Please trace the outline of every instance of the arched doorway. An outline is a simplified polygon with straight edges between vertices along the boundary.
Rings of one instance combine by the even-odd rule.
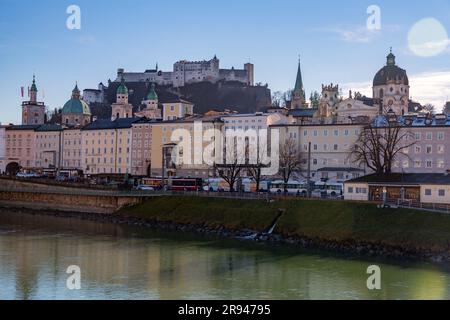
[[[17,175],[17,174],[20,170],[21,169],[20,165],[16,162],[11,162],[6,166],[6,170],[5,170],[7,175],[13,176]]]

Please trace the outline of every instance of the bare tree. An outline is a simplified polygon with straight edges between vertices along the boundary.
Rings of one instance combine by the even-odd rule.
[[[247,172],[248,176],[249,176],[255,180],[256,186],[256,190],[258,193],[260,189],[260,185],[262,178],[262,174],[263,168],[269,167],[265,164],[263,162],[264,158],[265,160],[264,153],[268,154],[267,153],[267,142],[261,140],[259,136],[258,139],[256,149],[256,157],[254,163],[248,163]],[[248,149],[247,147],[247,152],[249,152]]]
[[[397,121],[397,117],[392,115],[384,117],[384,123],[372,123],[363,128],[357,140],[352,148],[351,154],[352,160],[365,165],[377,174],[384,175],[388,175],[392,173],[392,168],[396,159],[400,154],[408,157],[406,150],[416,144],[414,135],[407,128],[403,126]]]
[[[283,97],[284,93],[280,91],[277,91],[272,94],[272,106],[275,107],[282,107],[283,105]]]
[[[236,183],[240,176],[242,170],[245,166],[245,149],[240,149],[236,141],[238,137],[226,137],[224,151],[225,158],[223,164],[215,164],[219,175],[229,186],[229,192],[235,192]]]
[[[450,115],[450,101],[448,102],[447,102],[443,109],[443,113],[447,115]]]
[[[288,138],[280,147],[280,174],[284,182],[284,191],[287,192],[287,185],[293,173],[297,172],[301,169],[302,159],[302,155],[299,150],[294,139]]]
[[[430,104],[424,104],[426,105],[422,106],[421,111],[423,111],[427,112],[431,114],[434,114],[436,111],[436,109],[434,105]]]

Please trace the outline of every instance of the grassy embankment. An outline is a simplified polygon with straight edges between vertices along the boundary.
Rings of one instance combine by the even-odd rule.
[[[374,204],[353,202],[335,201],[281,200],[270,204],[263,201],[180,197],[160,198],[153,199],[141,205],[125,208],[117,213],[121,215],[160,221],[211,226],[223,226],[232,230],[243,229],[262,230],[267,227],[277,214],[279,208],[286,209],[286,213],[280,220],[275,232],[287,236],[296,236],[337,242],[353,240],[354,241],[421,250],[444,251],[449,250],[450,242],[450,215],[417,211],[405,209],[377,209]]]

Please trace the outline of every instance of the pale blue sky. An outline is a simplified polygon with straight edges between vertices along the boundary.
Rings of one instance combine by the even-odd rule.
[[[414,55],[408,51],[407,35],[413,24],[424,17],[433,17],[439,20],[450,34],[450,4],[449,0],[408,1],[320,0],[310,1],[288,0],[235,0],[219,1],[193,0],[189,1],[175,0],[156,1],[152,0],[80,0],[64,1],[0,0],[0,85],[2,97],[0,104],[0,119],[1,123],[20,122],[20,87],[29,85],[35,72],[41,100],[45,91],[45,101],[50,108],[61,107],[68,98],[76,80],[81,88],[95,88],[99,82],[114,78],[118,67],[138,72],[153,67],[158,61],[160,69],[169,71],[176,60],[185,59],[202,60],[211,58],[217,53],[223,68],[240,67],[249,60],[255,64],[256,82],[268,83],[273,91],[290,89],[294,85],[298,57],[300,53],[306,91],[319,90],[322,83],[354,84],[357,88],[366,86],[384,62],[390,46],[394,47],[398,62],[418,84],[437,72],[450,80],[450,50],[436,57],[422,58]],[[366,28],[367,8],[372,3],[381,7],[382,28],[380,32],[368,32]],[[66,8],[73,3],[80,6],[82,14],[81,30],[67,30],[66,25]],[[432,85],[440,102],[449,94],[444,83],[439,80],[439,86]],[[422,98],[429,96],[413,85],[412,94]]]

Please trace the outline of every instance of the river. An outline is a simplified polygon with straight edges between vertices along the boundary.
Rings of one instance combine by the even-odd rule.
[[[425,263],[403,263],[381,260],[368,260],[352,257],[331,255],[321,252],[307,251],[261,245],[239,241],[189,235],[164,233],[120,225],[88,221],[79,219],[14,213],[0,209],[0,299],[450,299],[450,265],[436,265]],[[368,291],[366,283],[368,276],[366,272],[369,265],[378,265],[381,269],[381,290]],[[79,266],[81,273],[79,290],[69,290],[66,285],[68,266]]]

